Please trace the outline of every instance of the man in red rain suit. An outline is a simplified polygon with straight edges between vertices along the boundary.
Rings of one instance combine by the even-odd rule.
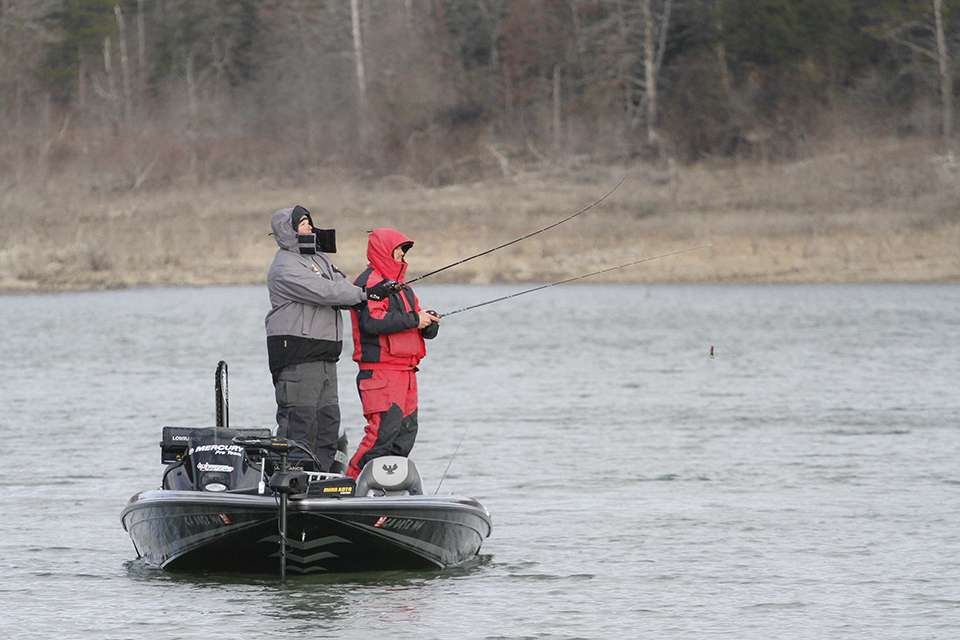
[[[424,338],[431,339],[438,335],[439,317],[421,309],[419,301],[411,288],[402,285],[407,267],[405,255],[415,243],[399,231],[389,228],[378,228],[369,233],[367,253],[369,267],[354,281],[357,286],[369,288],[385,281],[395,281],[397,285],[394,292],[380,300],[367,300],[351,310],[354,346],[353,358],[359,365],[357,384],[364,415],[367,421],[364,436],[350,462],[347,473],[355,479],[369,460],[384,455],[409,456],[417,434],[417,366],[426,353]]]

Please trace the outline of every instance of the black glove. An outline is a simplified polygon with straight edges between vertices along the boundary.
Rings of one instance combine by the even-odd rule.
[[[425,339],[434,339],[438,334],[439,328],[439,324],[438,320],[434,320],[424,328],[420,330],[421,336]],[[425,312],[439,319],[440,315],[435,311],[431,310]]]
[[[380,301],[388,297],[393,293],[399,290],[403,286],[393,280],[387,279],[375,285],[365,289],[368,300]]]

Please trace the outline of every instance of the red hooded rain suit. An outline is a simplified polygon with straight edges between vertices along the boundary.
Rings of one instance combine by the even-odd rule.
[[[353,359],[360,365],[357,384],[364,415],[367,421],[364,436],[350,462],[347,473],[356,479],[366,462],[374,458],[386,455],[408,456],[417,435],[417,366],[426,353],[424,338],[431,339],[437,335],[439,325],[435,322],[422,330],[418,330],[420,306],[419,301],[411,288],[406,287],[380,301],[369,300],[351,311],[354,345]],[[388,228],[377,228],[369,234],[367,255],[369,267],[354,281],[357,286],[368,288],[388,278],[403,284],[407,263],[393,259],[394,249],[403,246],[408,250],[414,242],[398,231]]]

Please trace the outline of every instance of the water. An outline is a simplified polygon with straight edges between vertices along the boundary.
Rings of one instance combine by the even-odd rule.
[[[10,638],[172,638],[253,634],[284,637],[604,638],[613,636],[673,638],[949,638],[960,633],[960,395],[960,284],[824,286],[566,286],[447,318],[421,372],[421,436],[413,453],[430,492],[464,438],[440,491],[477,496],[494,515],[494,531],[477,566],[446,572],[410,572],[295,578],[282,587],[274,579],[170,575],[143,566],[121,528],[118,515],[130,494],[159,484],[161,425],[212,425],[214,365],[222,358],[230,364],[231,423],[235,426],[271,425],[274,408],[262,329],[267,297],[261,288],[157,289],[0,297],[0,436],[0,636]],[[423,286],[420,298],[440,312],[509,293],[518,287]],[[353,445],[362,432],[352,362],[341,362],[341,404]]]

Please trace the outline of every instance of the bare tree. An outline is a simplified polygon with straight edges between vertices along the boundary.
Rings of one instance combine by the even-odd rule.
[[[109,102],[115,102],[117,98],[115,76],[113,69],[112,58],[112,45],[110,36],[106,36],[103,41],[103,65],[107,83],[106,91],[97,85],[98,93]]]
[[[632,155],[636,149],[638,128],[644,127],[642,143],[657,152],[660,144],[658,129],[659,90],[658,86],[663,57],[666,46],[674,0],[569,0],[573,26],[573,41],[570,45],[570,58],[576,61],[582,84],[598,99],[605,96],[610,109],[609,119],[620,124],[613,133],[624,155]]]
[[[646,131],[646,141],[650,148],[657,151],[659,147],[658,122],[658,79],[666,44],[673,4],[673,0],[617,0],[615,14],[618,36],[615,47],[607,50],[605,58],[613,54],[616,58],[615,67],[618,71],[618,83],[623,89],[623,121],[627,132],[632,134],[643,121]],[[632,136],[624,136],[628,154],[632,149]]]
[[[186,58],[185,65],[186,95],[189,116],[186,131],[189,144],[190,158],[190,175],[194,182],[200,182],[199,160],[197,146],[199,124],[198,85],[195,70],[195,54],[191,49]]]
[[[137,0],[137,36],[138,46],[137,50],[138,60],[137,58],[138,72],[139,90],[141,95],[145,87],[147,68],[146,45],[146,31],[145,0]]]
[[[651,9],[651,0],[641,0],[643,21],[644,79],[645,88],[646,116],[647,142],[651,147],[655,147],[657,143],[656,123],[657,109],[657,89],[655,63],[654,25]],[[669,10],[670,0],[667,0],[666,6]]]
[[[884,14],[885,21],[866,30],[867,32],[888,41],[905,47],[924,58],[937,64],[941,99],[941,132],[943,143],[947,147],[952,136],[953,120],[953,93],[951,63],[947,46],[943,18],[943,0],[926,0],[921,4],[916,6],[917,13],[913,14],[906,13],[891,16]]]
[[[37,84],[33,69],[24,62],[39,59],[42,46],[51,36],[44,23],[43,16],[51,10],[50,0],[31,2],[20,0],[0,0],[0,188],[6,186],[7,179],[12,179],[14,185],[19,184],[29,173],[25,158],[28,147],[36,143],[36,134],[44,135],[42,114],[47,101],[46,95]]]
[[[364,57],[359,0],[351,0],[351,11],[353,46],[358,97],[359,119],[359,137],[362,145],[366,145],[368,134],[368,110],[366,80]]]
[[[942,134],[945,148],[949,143],[952,136],[953,114],[953,86],[949,55],[946,44],[943,23],[943,0],[933,0],[933,6],[935,23],[937,58],[940,80],[942,107]]]
[[[732,99],[733,93],[733,88],[725,41],[724,25],[722,11],[722,0],[714,0],[712,11],[715,32],[714,45],[714,49],[717,60],[720,76],[720,81],[725,97],[728,102]]]
[[[561,73],[562,65],[558,64],[554,66],[553,75],[552,108],[552,135],[554,151],[559,152],[561,148],[562,130],[562,107],[561,84]]]
[[[117,25],[117,34],[119,47],[121,71],[123,102],[123,120],[126,125],[130,125],[132,114],[131,75],[127,47],[126,27],[124,17],[120,5],[116,4],[114,9]]]
[[[414,21],[413,14],[413,0],[404,0],[404,14],[406,26],[408,30],[412,34],[414,30],[413,21]]]

